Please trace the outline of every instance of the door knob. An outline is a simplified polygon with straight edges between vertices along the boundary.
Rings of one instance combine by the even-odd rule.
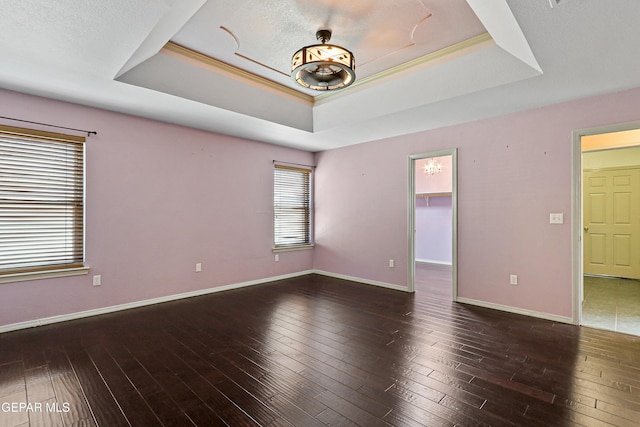
[[[588,232],[589,228],[590,227],[584,227],[584,231],[587,232]]]

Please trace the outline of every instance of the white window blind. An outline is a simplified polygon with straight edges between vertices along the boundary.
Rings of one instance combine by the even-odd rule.
[[[279,249],[294,248],[298,246],[307,246],[312,244],[311,209],[311,169],[276,164],[274,168],[274,248]]]
[[[18,128],[0,126],[0,275],[77,267],[83,266],[84,256],[84,138]]]

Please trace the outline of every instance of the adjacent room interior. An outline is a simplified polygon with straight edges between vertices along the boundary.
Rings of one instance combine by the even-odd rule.
[[[415,213],[410,225],[414,230],[414,242],[409,244],[414,245],[413,260],[415,272],[413,276],[415,292],[426,292],[439,295],[447,301],[455,300],[456,296],[453,279],[454,275],[454,257],[456,240],[453,225],[456,221],[454,206],[454,158],[452,154],[443,156],[425,154],[413,159],[413,178],[415,182],[414,193],[415,202],[412,208]]]
[[[583,201],[582,206],[584,239],[582,325],[640,335],[640,269],[638,252],[640,248],[640,131],[636,129],[584,136],[582,140]]]
[[[640,330],[637,307],[640,236],[628,230],[640,221],[640,198],[628,188],[640,185],[637,135],[627,145],[587,148],[588,139],[640,129],[639,1],[555,0],[380,0],[328,1],[116,0],[97,2],[35,0],[3,4],[0,27],[0,426],[239,425],[262,426],[465,426],[469,425],[544,426],[599,425],[636,426],[640,415]]]

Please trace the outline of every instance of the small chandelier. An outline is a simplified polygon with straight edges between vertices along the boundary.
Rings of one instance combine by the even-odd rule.
[[[327,44],[331,37],[331,31],[326,29],[317,31],[316,37],[322,44],[306,46],[296,52],[292,58],[292,78],[299,84],[304,87],[316,90],[332,90],[344,88],[352,84],[355,80],[355,62],[353,54],[345,48],[335,45]]]
[[[425,173],[430,176],[442,172],[442,165],[438,162],[432,158],[427,161],[427,162],[424,167],[424,173]]]

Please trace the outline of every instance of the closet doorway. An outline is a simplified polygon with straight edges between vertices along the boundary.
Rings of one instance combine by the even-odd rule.
[[[582,310],[581,325],[640,335],[640,129],[583,136],[581,139],[582,165],[582,207],[583,257]]]
[[[640,335],[640,282],[638,278],[640,259],[640,238],[637,224],[640,213],[638,190],[640,186],[640,122],[632,122],[573,131],[573,177],[572,181],[573,201],[572,231],[573,251],[573,323],[596,328]]]
[[[457,149],[425,153],[410,156],[409,161],[409,288],[410,292],[426,292],[449,301],[455,300],[457,296],[457,226]]]

